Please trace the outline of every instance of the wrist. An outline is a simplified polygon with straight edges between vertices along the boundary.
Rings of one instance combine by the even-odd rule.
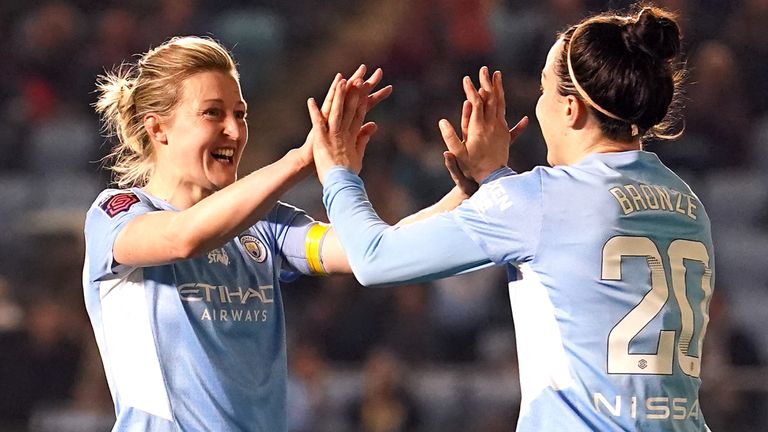
[[[324,188],[326,188],[328,183],[340,179],[344,179],[355,178],[355,181],[362,183],[362,181],[356,173],[352,171],[347,167],[339,165],[327,165],[322,171],[322,177],[319,178]],[[321,175],[321,170],[318,168],[318,175]]]
[[[477,184],[482,185],[493,181],[503,177],[516,174],[512,169],[505,165],[487,173]]]
[[[343,151],[337,151],[332,153],[331,161],[333,165],[331,166],[341,166],[346,168],[352,170],[352,166],[351,159],[347,153]]]
[[[457,200],[460,202],[465,200],[471,197],[471,194],[470,194],[460,186],[456,185],[451,190],[448,194],[453,200]]]
[[[495,172],[499,170],[504,167],[504,165],[494,164],[495,165],[490,165],[482,167],[479,167],[472,172],[472,178],[479,184],[485,183],[488,178]]]
[[[311,153],[307,154],[307,152],[303,151],[303,145],[302,147],[289,150],[286,154],[286,158],[290,161],[294,171],[299,175],[308,175],[311,173],[314,166],[314,160]]]
[[[318,179],[322,185],[326,185],[325,184],[330,173],[334,171],[348,171],[349,169],[342,165],[336,164],[332,161],[328,161],[328,163],[320,163],[316,164],[316,168]]]

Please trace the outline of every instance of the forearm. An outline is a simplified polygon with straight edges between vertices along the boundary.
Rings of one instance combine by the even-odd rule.
[[[325,180],[324,201],[329,217],[343,246],[356,277],[364,285],[394,284],[436,279],[489,265],[490,261],[481,249],[462,231],[448,214],[439,214],[427,220],[396,227],[389,226],[380,219],[369,203],[361,181],[348,171],[332,169]]]
[[[435,204],[406,217],[399,221],[395,226],[401,226],[419,221],[441,213],[448,212],[456,208],[465,200],[469,198],[457,185],[453,188]],[[482,182],[484,184],[502,177],[515,174],[515,172],[508,167],[504,166],[484,175]]]
[[[436,203],[431,206],[421,210],[400,220],[395,226],[400,226],[422,220],[434,215],[452,210],[462,203],[462,202],[469,197],[456,186],[452,189]]]
[[[281,159],[258,170],[200,201],[191,207],[180,212],[164,211],[153,211],[135,217],[119,232],[112,247],[114,259],[121,264],[132,266],[145,266],[156,265],[192,257],[208,251],[225,243],[267,214],[275,204],[278,197],[297,182],[309,174],[312,170],[296,150],[292,150]]]
[[[176,215],[175,225],[177,229],[171,231],[191,233],[192,255],[207,251],[224,243],[264,217],[276,203],[278,198],[293,186],[308,176],[313,169],[304,162],[298,150],[294,149],[288,152],[283,158],[256,171],[202,200],[190,208]]]

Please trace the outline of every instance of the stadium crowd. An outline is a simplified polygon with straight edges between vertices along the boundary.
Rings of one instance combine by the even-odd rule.
[[[0,239],[0,431],[108,431],[113,421],[112,402],[82,300],[83,219],[86,209],[109,180],[98,161],[110,151],[92,107],[96,76],[125,59],[175,35],[209,35],[231,48],[241,70],[244,95],[249,104],[250,145],[240,171],[248,172],[301,143],[311,125],[303,103],[307,96],[318,97],[337,71],[350,72],[360,63],[384,68],[384,82],[394,84],[394,94],[371,114],[381,128],[369,146],[364,176],[371,199],[385,220],[393,222],[438,200],[453,184],[443,165],[438,119],[445,117],[457,124],[463,97],[459,79],[486,64],[504,73],[509,117],[532,116],[538,93],[540,68],[554,34],[591,11],[626,7],[631,2],[586,0],[406,0],[386,1],[171,0],[149,1],[38,0],[0,2]],[[513,329],[503,270],[492,269],[432,283],[392,288],[363,289],[352,277],[302,278],[284,287],[289,351],[289,423],[291,431],[512,431],[519,399]],[[703,364],[702,409],[712,430],[762,430],[767,428],[765,363],[768,328],[761,322],[768,304],[768,103],[768,0],[669,0],[660,3],[680,13],[688,62],[684,135],[680,140],[648,146],[697,190],[712,219],[718,271]],[[545,163],[545,147],[532,120],[531,129],[514,144],[509,164],[520,172]],[[312,178],[283,198],[324,220],[320,184]]]

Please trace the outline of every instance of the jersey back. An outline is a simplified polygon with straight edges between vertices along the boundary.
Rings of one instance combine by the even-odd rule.
[[[521,377],[522,403],[517,430],[620,431],[707,431],[698,400],[702,345],[707,326],[714,271],[714,261],[709,219],[700,201],[680,178],[664,166],[653,153],[635,151],[592,155],[572,166],[536,169],[528,173],[504,177],[485,185],[454,213],[461,227],[495,262],[509,264],[512,274],[519,272],[523,278],[510,282],[509,290],[515,324]]]

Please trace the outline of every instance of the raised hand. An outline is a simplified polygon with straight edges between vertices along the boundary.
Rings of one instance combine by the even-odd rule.
[[[477,182],[467,175],[468,169],[462,161],[468,158],[466,147],[462,145],[465,141],[468,133],[468,126],[471,114],[472,106],[469,102],[465,100],[462,108],[461,123],[462,139],[457,145],[455,141],[459,139],[448,136],[445,140],[448,151],[443,152],[445,166],[455,184],[463,194],[465,198],[474,194],[479,187]],[[446,126],[440,125],[441,131]],[[449,123],[445,119],[440,121],[443,122]]]
[[[366,113],[374,107],[383,100],[391,95],[393,86],[389,85],[373,93],[367,95],[367,102]],[[331,104],[337,84],[343,78],[341,74],[337,72],[322,105],[321,112],[327,119],[330,112]],[[377,86],[383,76],[382,70],[378,67],[364,83],[370,91]],[[368,70],[364,64],[359,66],[357,70],[346,80],[351,83],[357,79],[362,79]]]
[[[319,178],[322,182],[328,169],[336,165],[344,166],[356,172],[360,171],[365,148],[370,138],[376,130],[377,126],[371,122],[363,124],[364,118],[369,109],[388,96],[391,92],[391,85],[372,94],[369,93],[381,78],[381,70],[377,69],[368,80],[363,81],[364,70],[359,75],[360,69],[348,81],[336,76],[321,110],[313,99],[308,99],[308,106],[313,126],[311,138],[315,163]],[[323,109],[327,109],[327,115],[324,115]]]
[[[509,155],[509,144],[524,130],[528,123],[528,118],[524,117],[510,130],[505,118],[506,108],[501,74],[498,70],[491,76],[487,67],[482,67],[479,74],[480,90],[476,89],[469,77],[464,77],[463,84],[466,97],[462,112],[462,132],[464,139],[460,140],[452,125],[444,119],[438,123],[448,150],[456,157],[457,165],[465,176],[479,183],[495,170],[506,165]]]
[[[326,120],[329,117],[334,96],[339,83],[344,77],[338,72],[334,78],[324,99],[320,109],[322,115]],[[393,86],[389,85],[367,95],[364,115],[379,103],[391,95]],[[314,141],[313,128],[308,134],[304,144],[300,150],[306,155],[304,156],[308,161],[307,166],[311,167],[314,162]],[[378,85],[383,75],[381,69],[377,68],[370,77],[361,84],[369,92]],[[366,65],[360,65],[347,81],[348,83],[365,77],[367,70]],[[375,130],[369,126],[359,131],[360,134],[367,134],[366,143]]]

